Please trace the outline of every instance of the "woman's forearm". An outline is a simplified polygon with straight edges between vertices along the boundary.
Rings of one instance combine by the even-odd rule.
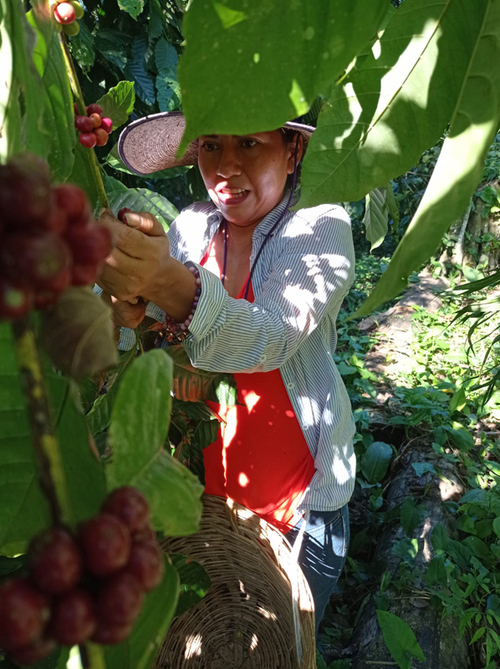
[[[168,271],[153,284],[148,290],[148,294],[143,295],[144,298],[154,303],[176,321],[181,322],[187,319],[192,309],[195,297],[196,285],[196,279],[192,272],[183,264],[172,258],[169,262]]]

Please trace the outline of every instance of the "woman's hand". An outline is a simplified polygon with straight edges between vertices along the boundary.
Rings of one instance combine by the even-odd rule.
[[[146,307],[147,303],[140,298],[136,304],[119,300],[111,295],[111,305],[113,314],[112,316],[114,324],[118,327],[124,327],[134,329],[144,320],[146,312]]]
[[[123,218],[123,223],[117,220],[109,209],[105,209],[98,220],[112,232],[114,248],[101,268],[97,283],[107,292],[122,302],[137,302],[138,296],[149,299],[160,292],[164,283],[168,281],[168,272],[171,265],[170,246],[162,226],[152,214],[145,212],[127,212]],[[134,313],[134,319],[139,315]]]

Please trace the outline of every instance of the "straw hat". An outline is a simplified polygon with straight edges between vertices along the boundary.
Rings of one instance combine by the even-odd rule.
[[[118,151],[121,158],[126,165],[136,173],[144,175],[172,167],[198,164],[198,144],[196,139],[188,147],[182,158],[177,159],[176,155],[185,127],[185,118],[182,112],[175,112],[164,112],[147,116],[132,122],[122,131],[118,143]],[[291,121],[286,123],[282,127],[297,131],[302,135],[306,147],[315,127]]]

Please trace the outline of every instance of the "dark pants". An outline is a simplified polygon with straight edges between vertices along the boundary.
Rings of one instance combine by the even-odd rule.
[[[310,587],[315,605],[316,627],[316,639],[318,634],[318,629],[331,595],[335,590],[337,582],[346,560],[349,542],[349,517],[347,503],[344,507],[335,511],[320,512],[311,510],[308,519],[299,555],[299,563]],[[305,519],[301,519],[297,525],[286,534],[292,546]]]

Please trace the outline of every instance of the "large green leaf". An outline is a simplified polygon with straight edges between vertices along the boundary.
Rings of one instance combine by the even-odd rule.
[[[110,207],[115,215],[123,207],[127,207],[134,211],[141,212],[150,212],[158,219],[167,231],[170,224],[178,214],[177,209],[164,197],[154,192],[147,189],[129,189],[117,180],[107,176],[105,182],[105,186],[108,197]]]
[[[147,596],[139,618],[134,627],[132,634],[122,643],[105,649],[106,668],[111,669],[147,669],[152,666],[152,661],[162,642],[176,610],[179,593],[179,577],[176,570],[169,560],[165,559],[165,575],[159,586]]]
[[[388,226],[388,219],[387,192],[386,188],[376,188],[366,196],[365,214],[363,220],[366,230],[366,237],[371,244],[370,251],[381,245],[387,232]]]
[[[246,0],[221,0],[213,3],[193,2],[184,18],[183,29],[187,44],[179,65],[179,78],[187,124],[183,147],[201,134],[219,133],[238,134],[278,128],[286,121],[306,112],[318,94],[327,92],[354,57],[374,35],[386,12],[387,0],[358,0],[352,3],[341,0],[279,0],[251,3]]]
[[[84,20],[79,21],[80,30],[79,34],[71,38],[71,50],[72,56],[77,62],[81,69],[85,74],[92,67],[95,61],[95,42],[94,37]]]
[[[200,500],[203,489],[194,475],[186,468],[166,453],[163,446],[167,435],[171,408],[172,362],[163,350],[152,350],[135,359],[124,375],[113,407],[109,431],[109,442],[113,451],[112,461],[108,466],[107,472],[111,487],[133,485],[143,491],[149,501],[155,528],[169,535],[184,535],[196,531],[201,516],[202,506]]]
[[[33,61],[32,55],[35,44],[35,36],[25,17],[23,3],[19,0],[0,0],[0,159],[5,160],[23,149],[31,151],[46,159],[49,150],[51,130],[45,124],[41,111],[45,106],[45,91]]]
[[[474,11],[482,16],[482,25],[475,42],[475,48],[467,63],[467,70],[461,80],[462,89],[454,104],[454,111],[450,128],[428,186],[412,221],[394,254],[388,267],[373,291],[354,316],[366,315],[382,303],[393,298],[406,287],[408,278],[412,272],[419,269],[438,247],[444,234],[451,224],[462,216],[477,186],[481,181],[484,161],[489,147],[498,129],[500,122],[500,44],[500,4],[495,0],[484,0],[473,5]]]
[[[403,173],[417,162],[424,150],[435,144],[452,117],[474,56],[490,0],[480,0],[472,3],[468,0],[406,0],[397,11],[369,57],[364,59],[359,69],[354,68],[345,82],[334,89],[328,105],[324,106],[304,161],[300,207],[311,206],[325,202],[356,201],[374,188],[386,184],[388,180]],[[485,71],[494,69],[495,59],[485,65]]]
[[[179,616],[204,598],[211,584],[209,577],[202,565],[189,557],[179,554],[171,554],[170,558],[180,577],[180,592],[176,611],[174,615]]]
[[[383,442],[373,442],[363,455],[361,462],[362,472],[369,483],[375,483],[379,481],[385,476],[393,454],[391,446]]]
[[[143,10],[144,6],[144,0],[118,0],[118,4],[121,10],[125,11],[131,16],[135,19],[140,15]]]
[[[2,553],[9,555],[23,552],[32,535],[48,525],[50,521],[47,504],[38,486],[25,401],[17,367],[9,324],[0,324],[0,482],[0,548]],[[50,396],[53,416],[61,449],[71,505],[71,521],[76,522],[96,513],[105,493],[105,482],[103,470],[90,448],[88,434],[84,417],[73,400],[67,380],[55,374],[46,366],[46,384]]]
[[[397,616],[387,611],[377,610],[377,616],[384,640],[393,658],[401,669],[411,669],[412,663],[411,658],[413,657],[425,663],[425,657],[422,650],[417,641],[415,635],[407,623]]]
[[[132,45],[132,57],[125,68],[125,72],[128,77],[133,79],[135,86],[135,91],[139,98],[144,101],[147,105],[153,105],[155,102],[155,92],[154,81],[151,75],[146,69],[146,64],[145,59],[148,47],[148,41],[146,35],[141,34],[134,38]]]
[[[135,100],[134,83],[127,81],[121,81],[118,85],[112,88],[102,97],[96,103],[101,105],[103,110],[103,116],[111,118],[113,122],[113,129],[116,129],[126,123],[134,107]]]

